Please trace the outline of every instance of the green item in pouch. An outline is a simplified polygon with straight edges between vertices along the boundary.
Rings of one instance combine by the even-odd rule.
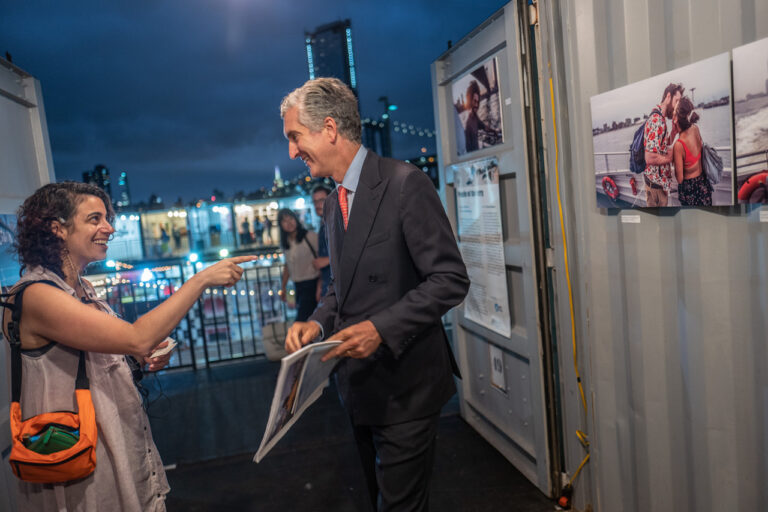
[[[54,425],[49,425],[37,435],[24,439],[24,445],[30,450],[42,454],[49,454],[64,450],[73,446],[79,441],[79,430],[70,429],[66,427]]]

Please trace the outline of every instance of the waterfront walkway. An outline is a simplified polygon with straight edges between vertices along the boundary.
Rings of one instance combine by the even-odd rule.
[[[144,384],[150,391],[149,413],[155,440],[166,465],[176,466],[167,472],[171,490],[167,503],[169,511],[200,512],[349,512],[366,511],[366,495],[349,423],[332,385],[309,409],[259,465],[251,462],[264,430],[279,365],[261,358],[217,365],[207,370],[177,370],[158,376],[146,376]],[[444,408],[438,431],[437,452],[430,509],[437,512],[508,511],[539,512],[554,510],[554,503],[545,497],[458,415],[458,402],[455,398]]]

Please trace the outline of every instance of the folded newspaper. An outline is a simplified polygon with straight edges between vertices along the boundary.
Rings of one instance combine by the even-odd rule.
[[[328,341],[319,343],[310,344],[297,351],[282,358],[275,391],[265,432],[259,448],[254,457],[255,462],[260,462],[272,448],[285,434],[307,408],[320,397],[324,389],[328,384],[329,376],[338,360],[334,358],[326,362],[319,361],[326,353],[342,342],[340,341]]]

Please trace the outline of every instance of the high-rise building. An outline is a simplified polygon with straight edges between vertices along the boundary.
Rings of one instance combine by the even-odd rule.
[[[111,177],[109,169],[104,164],[97,164],[92,171],[87,171],[83,172],[83,182],[97,186],[105,191],[114,206],[121,208],[129,206],[131,203],[127,174],[124,170],[120,173],[115,192],[113,196]]]
[[[283,186],[284,182],[281,176],[281,172],[279,166],[275,164],[274,171],[274,176],[273,185],[275,188],[279,188]]]
[[[310,79],[321,77],[335,77],[345,82],[357,96],[358,95],[356,71],[352,40],[350,19],[346,19],[317,27],[314,32],[305,32],[305,43]]]
[[[130,206],[131,202],[130,193],[127,175],[126,171],[121,171],[118,180],[117,195],[116,202],[114,197],[113,201],[118,208],[122,208]]]
[[[83,182],[97,186],[105,191],[112,200],[111,186],[111,182],[109,170],[104,164],[97,164],[92,171],[87,171],[83,172]]]

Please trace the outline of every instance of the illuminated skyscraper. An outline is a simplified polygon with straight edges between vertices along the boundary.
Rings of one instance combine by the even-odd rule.
[[[310,79],[321,77],[335,77],[345,82],[358,97],[357,81],[350,20],[346,19],[317,27],[314,32],[305,32],[305,41]]]
[[[83,182],[97,186],[105,191],[110,198],[114,206],[121,208],[129,206],[131,203],[127,175],[125,171],[120,172],[115,195],[113,195],[111,178],[109,169],[104,164],[97,164],[92,171],[87,171],[83,172]]]
[[[112,198],[111,187],[111,182],[109,170],[104,164],[97,164],[92,171],[87,171],[83,172],[83,182],[97,186],[105,191],[110,198]]]
[[[118,208],[130,206],[131,202],[127,173],[123,170],[120,174],[118,181],[117,193],[117,197],[112,199]]]

